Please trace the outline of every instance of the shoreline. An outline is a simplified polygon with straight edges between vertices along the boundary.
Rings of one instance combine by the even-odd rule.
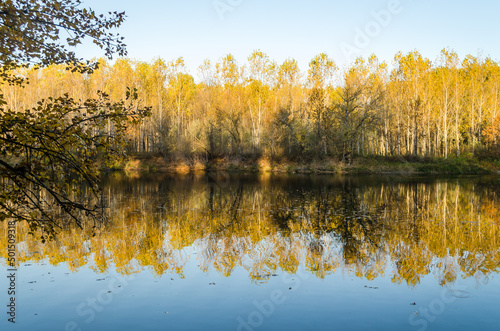
[[[315,159],[306,161],[278,160],[273,160],[263,157],[222,157],[208,161],[197,158],[167,158],[155,155],[134,155],[128,157],[124,160],[102,170],[113,171],[180,174],[225,172],[232,173],[261,173],[284,174],[320,174],[343,175],[362,174],[397,175],[465,175],[500,174],[500,159],[481,159],[469,157],[431,158],[397,157],[371,156],[355,157],[350,165],[335,158]]]

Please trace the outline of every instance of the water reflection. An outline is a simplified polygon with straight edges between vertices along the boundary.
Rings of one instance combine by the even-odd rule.
[[[457,179],[361,178],[246,176],[228,178],[202,175],[183,178],[164,176],[142,176],[133,178],[114,173],[105,179],[107,204],[109,208],[109,222],[101,225],[93,236],[92,224],[82,230],[68,226],[61,230],[55,241],[42,243],[39,234],[31,237],[27,225],[17,225],[19,263],[45,259],[54,266],[64,261],[73,272],[88,264],[98,273],[104,273],[112,266],[121,274],[131,274],[137,265],[149,268],[157,276],[171,271],[183,276],[184,266],[194,258],[202,271],[213,269],[225,276],[230,276],[237,268],[244,268],[253,283],[267,282],[279,269],[295,274],[301,265],[317,277],[322,278],[339,271],[370,280],[385,275],[394,282],[416,286],[425,275],[433,274],[441,285],[455,282],[458,277],[475,277],[484,281],[500,269],[500,224],[498,179],[486,178]],[[0,238],[1,258],[7,251],[7,237],[4,233]],[[7,224],[1,224],[2,231],[7,232]]]

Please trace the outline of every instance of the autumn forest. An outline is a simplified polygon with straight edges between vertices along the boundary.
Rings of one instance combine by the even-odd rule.
[[[497,328],[500,290],[500,47],[496,41],[498,2],[427,3],[416,1],[174,1],[0,0],[0,250],[1,330],[357,330],[487,330]],[[345,56],[331,56],[340,50]]]
[[[245,63],[240,63],[230,54],[213,63],[207,60],[199,66],[195,75],[190,74],[182,58],[168,62],[159,58],[149,63],[119,57],[113,64],[101,58],[94,74],[73,72],[62,65],[52,65],[42,69],[27,68],[17,69],[17,75],[29,78],[26,87],[3,85],[2,90],[8,106],[15,111],[31,108],[41,99],[66,94],[78,101],[95,97],[98,91],[105,91],[114,102],[123,99],[127,88],[136,88],[141,106],[152,106],[151,117],[127,129],[127,153],[210,158],[229,156],[262,155],[271,158],[310,158],[335,157],[345,162],[358,155],[377,155],[388,156],[409,155],[447,158],[451,156],[476,155],[498,156],[500,144],[500,64],[492,59],[468,55],[462,59],[453,51],[444,49],[435,60],[426,59],[417,51],[396,54],[392,63],[381,62],[374,54],[367,59],[360,58],[347,68],[339,68],[327,54],[319,54],[310,61],[307,72],[300,71],[297,61],[290,59],[278,64],[261,51],[252,52]]]

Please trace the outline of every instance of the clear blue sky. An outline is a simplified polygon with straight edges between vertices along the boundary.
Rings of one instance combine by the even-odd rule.
[[[228,53],[234,54],[242,65],[253,50],[260,49],[279,63],[288,58],[295,58],[303,70],[314,55],[325,51],[341,67],[349,63],[355,55],[367,56],[374,52],[380,59],[390,62],[397,51],[407,52],[416,49],[432,60],[436,59],[441,49],[448,47],[454,49],[462,57],[468,54],[490,56],[496,60],[500,60],[500,5],[498,0],[456,1],[422,0],[252,0],[168,0],[163,1],[141,0],[83,0],[84,6],[92,8],[99,12],[125,11],[128,17],[118,32],[126,38],[130,58],[147,61],[159,56],[168,61],[183,56],[192,75],[205,58],[215,60]],[[84,46],[77,52],[84,57],[102,56],[98,49]],[[391,15],[382,15],[378,22],[372,13],[382,11]]]

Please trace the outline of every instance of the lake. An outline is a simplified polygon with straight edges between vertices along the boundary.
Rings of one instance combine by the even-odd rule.
[[[93,223],[89,221],[82,230],[72,226],[63,226],[55,240],[44,243],[23,224],[17,225],[16,325],[8,322],[7,224],[0,224],[2,277],[0,281],[2,312],[0,330],[346,330],[497,330],[500,319],[500,268],[500,180],[499,176],[450,178],[391,176],[358,176],[354,177],[283,175],[230,175],[224,174],[173,176],[164,174],[127,176],[117,173],[107,175],[103,182],[108,220],[92,232]]]

